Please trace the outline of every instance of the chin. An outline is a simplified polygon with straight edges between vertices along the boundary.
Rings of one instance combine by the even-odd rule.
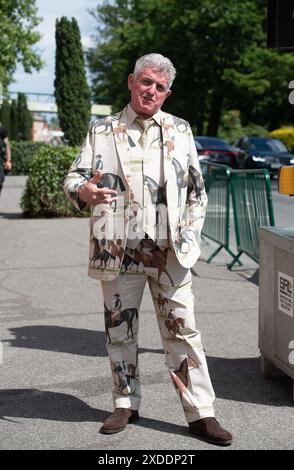
[[[142,104],[140,112],[141,111],[143,113],[153,114],[156,113],[156,109],[153,106],[143,105]]]

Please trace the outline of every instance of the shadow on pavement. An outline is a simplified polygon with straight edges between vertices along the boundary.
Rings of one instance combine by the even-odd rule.
[[[4,218],[5,219],[21,219],[23,218],[23,214],[21,213],[6,213],[0,212],[0,217]]]
[[[34,325],[25,327],[11,328],[8,330],[15,338],[1,342],[6,342],[13,347],[17,347],[50,351],[73,354],[91,357],[107,357],[107,352],[105,342],[105,333],[101,331],[46,325]],[[163,349],[157,349],[139,348],[139,352],[144,353],[148,352],[155,353],[163,353]]]
[[[97,409],[91,407],[81,400],[71,395],[57,392],[43,391],[36,389],[11,389],[0,391],[0,419],[12,421],[10,418],[16,418],[41,419],[70,422],[97,421],[104,421],[109,414],[108,412]]]
[[[17,347],[42,350],[65,353],[94,357],[98,356],[101,357],[107,356],[105,341],[105,333],[100,331],[47,325],[35,325],[16,328],[10,328],[9,331],[15,338],[6,341],[13,347]]]
[[[207,356],[207,360],[211,377],[217,398],[275,406],[291,406],[292,382],[290,377],[278,370],[274,374],[271,379],[264,379],[261,374],[259,358],[224,358]],[[100,331],[44,325],[37,325],[17,328],[13,328],[9,330],[15,338],[6,341],[13,347],[36,349],[94,357],[107,357],[104,332]],[[163,354],[162,349],[140,348],[139,353],[150,353]]]
[[[211,357],[207,356],[208,367],[217,398],[232,400],[240,402],[246,402],[271,406],[293,406],[292,397],[292,379],[281,371],[276,369],[271,378],[264,378],[260,371],[260,358],[227,358]]]
[[[110,414],[110,410],[109,412],[99,409],[93,408],[81,400],[71,395],[67,394],[47,391],[43,391],[36,389],[11,389],[7,390],[0,390],[0,419],[18,423],[16,418],[39,419],[69,422],[93,422],[102,423]],[[140,417],[140,420],[135,424],[139,426],[173,434],[187,434],[187,427],[155,419]]]

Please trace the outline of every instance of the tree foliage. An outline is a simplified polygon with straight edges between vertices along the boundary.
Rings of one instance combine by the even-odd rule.
[[[32,115],[27,106],[27,102],[26,95],[22,93],[19,93],[17,103],[17,119],[18,139],[16,140],[23,141],[27,141],[31,140],[32,136],[32,124],[33,122]]]
[[[66,146],[62,146],[42,145],[33,155],[29,162],[29,175],[21,202],[21,207],[25,216],[33,218],[44,217],[56,217],[89,216],[89,211],[85,211],[81,212],[74,208],[64,194],[62,187],[64,176],[78,152],[78,148]]]
[[[286,126],[279,129],[276,129],[271,132],[271,135],[273,138],[280,139],[290,151],[294,152],[294,126]]]
[[[61,19],[56,21],[56,52],[55,79],[54,83],[55,87],[55,96],[58,109],[58,115],[60,124],[67,142],[71,145],[80,145],[84,138],[89,124],[91,104],[90,97],[90,90],[87,82],[84,64],[84,59],[79,28],[77,22],[74,17],[70,20],[63,16]]]
[[[17,101],[12,99],[11,103],[6,98],[3,102],[0,113],[0,120],[4,125],[8,131],[8,135],[11,140],[18,141],[30,141],[32,137],[32,128],[33,120],[32,115],[27,106],[27,102],[26,95],[22,93],[18,93]]]
[[[17,100],[12,100],[11,103],[6,98],[3,102],[0,113],[0,121],[3,123],[7,130],[9,139],[16,141],[27,141],[32,140],[32,132],[33,118],[31,113],[28,108],[26,95],[23,93],[18,93]]]
[[[253,135],[266,137],[270,137],[270,134],[268,130],[261,126],[256,124],[250,123],[246,125],[243,125],[240,118],[240,110],[231,110],[223,113],[221,120],[218,134],[220,138],[222,138],[233,144],[243,136],[246,135]]]
[[[89,52],[88,58],[93,80],[94,96],[107,95],[115,111],[125,105],[129,98],[126,82],[127,74],[132,72],[136,59],[142,55],[151,52],[158,52],[169,57],[177,68],[177,75],[173,88],[173,95],[166,103],[165,109],[189,120],[192,125],[196,125],[198,133],[217,134],[218,129],[223,111],[240,108],[245,124],[254,121],[270,126],[278,126],[278,120],[290,115],[290,108],[287,99],[287,90],[285,86],[294,64],[294,57],[266,49],[266,3],[262,0],[245,0],[241,2],[230,0],[223,2],[216,0],[116,0],[102,3],[93,13],[99,23],[97,41],[97,47]],[[274,110],[277,103],[284,112],[279,116]],[[271,61],[279,67],[279,75],[270,66]]]
[[[19,140],[18,123],[17,100],[12,100],[11,104],[10,115],[10,136],[11,140],[17,141]]]
[[[38,52],[34,47],[40,39],[40,34],[35,29],[41,20],[37,15],[36,0],[0,0],[1,45],[0,52],[0,80],[6,90],[8,84],[12,82],[12,78],[18,62],[23,65],[25,72],[29,73],[34,69],[39,70],[43,64]]]
[[[10,104],[8,100],[6,99],[4,99],[1,107],[0,114],[0,121],[6,129],[7,130],[9,137],[11,132],[10,129]]]

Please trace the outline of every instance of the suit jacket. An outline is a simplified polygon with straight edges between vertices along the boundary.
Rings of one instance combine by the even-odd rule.
[[[102,185],[118,191],[118,201],[110,205],[100,204],[91,208],[90,233],[89,276],[103,280],[114,280],[120,271],[125,255],[126,242],[128,237],[132,221],[131,208],[131,189],[128,176],[132,171],[132,162],[130,158],[132,146],[140,145],[129,136],[124,110],[119,113],[96,121],[90,126],[89,131],[78,155],[65,177],[64,190],[67,196],[77,209],[82,210],[86,204],[78,200],[78,187],[93,176],[103,161]],[[161,127],[161,145],[164,161],[164,172],[167,206],[167,216],[171,247],[175,252],[178,260],[182,266],[189,268],[194,265],[200,254],[199,244],[201,231],[204,221],[207,199],[196,149],[190,125],[185,121],[173,115],[160,111]],[[152,193],[148,202],[152,204]]]

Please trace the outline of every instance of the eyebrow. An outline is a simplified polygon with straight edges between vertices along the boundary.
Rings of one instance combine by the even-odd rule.
[[[167,85],[160,81],[156,81],[151,77],[147,75],[143,75],[142,78],[144,80],[150,80],[148,81],[153,82],[157,85],[155,86],[160,86],[164,88],[164,89],[168,89],[168,83]]]

